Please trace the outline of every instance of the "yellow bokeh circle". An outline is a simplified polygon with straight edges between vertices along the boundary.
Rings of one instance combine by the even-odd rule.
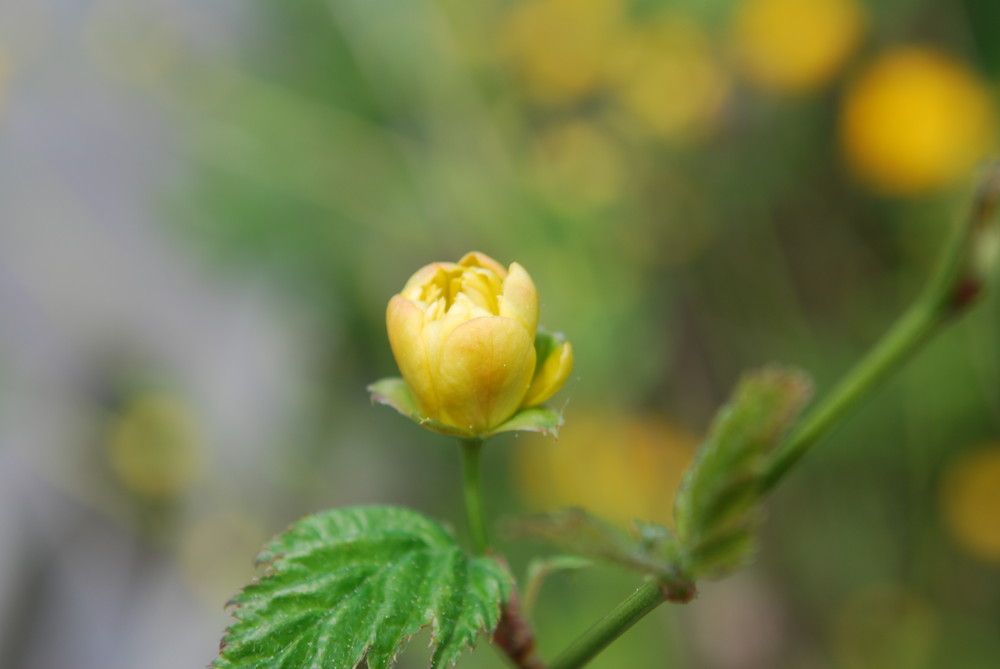
[[[139,496],[153,498],[169,497],[184,492],[197,478],[203,469],[204,453],[202,435],[190,408],[174,397],[158,394],[148,394],[130,400],[124,411],[112,421],[108,443],[108,455],[111,468],[125,487]]]
[[[769,90],[797,92],[815,88],[829,81],[843,66],[859,42],[865,28],[865,14],[856,0],[745,0],[738,8],[733,20],[732,37],[738,66],[750,82]]]
[[[618,145],[599,125],[583,120],[570,120],[553,126],[540,133],[535,140],[531,165],[533,180],[543,193],[559,204],[571,209],[604,205],[613,201],[620,195],[625,177],[625,164]]]
[[[1000,444],[982,448],[963,455],[952,464],[945,478],[941,494],[942,511],[947,526],[957,542],[965,551],[984,561],[1000,564]]]
[[[596,91],[605,82],[606,64],[619,44],[620,33],[625,16],[623,0],[526,0],[514,6],[501,28],[501,49],[523,82],[529,94],[538,101],[552,103],[571,102]]]
[[[577,412],[561,431],[557,441],[530,437],[521,439],[515,454],[516,479],[526,501],[537,511],[576,506],[583,507],[610,521],[624,526],[635,520],[672,524],[673,497],[695,449],[697,440],[693,435],[660,419],[595,412]]]
[[[728,77],[715,55],[710,37],[697,22],[687,17],[673,16],[636,29],[627,46],[616,55],[613,77],[621,106],[651,134],[673,139],[696,136],[710,127],[722,107],[728,92]]]
[[[846,94],[840,117],[840,137],[847,160],[856,172],[877,190],[890,194],[914,194],[945,186],[967,175],[977,161],[986,155],[993,146],[996,120],[994,108],[985,84],[969,69],[945,54],[922,48],[906,47],[890,51],[869,66],[852,84]]]
[[[928,601],[917,593],[889,583],[876,583],[851,592],[835,611],[833,622],[833,637],[837,666],[846,669],[921,669],[928,667],[940,634],[940,621],[937,613]]]

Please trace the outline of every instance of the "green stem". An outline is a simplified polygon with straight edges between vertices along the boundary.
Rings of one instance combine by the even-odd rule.
[[[489,541],[484,518],[481,489],[481,468],[480,464],[483,439],[463,439],[461,441],[462,451],[463,489],[468,521],[476,553],[480,555],[485,554],[489,546]]]
[[[666,600],[666,593],[654,583],[649,583],[641,587],[586,632],[549,665],[549,669],[576,669],[582,667],[643,617],[661,604]]]
[[[967,311],[995,272],[998,223],[996,217],[1000,195],[1000,164],[992,164],[985,170],[973,199],[969,213],[943,251],[936,271],[918,298],[874,347],[800,423],[775,457],[762,479],[762,495],[770,491],[805,454],[818,441],[852,410],[858,406],[883,380],[902,366],[910,356],[939,330]]]
[[[869,353],[834,388],[815,409],[806,416],[777,455],[762,480],[762,494],[771,490],[820,438],[824,436],[847,414],[853,409],[882,381],[902,365],[914,351],[930,338],[945,321],[940,312],[926,308],[923,304],[918,303],[901,318]]]

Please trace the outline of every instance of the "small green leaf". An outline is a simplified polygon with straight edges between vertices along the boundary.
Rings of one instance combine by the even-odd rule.
[[[540,590],[544,581],[552,574],[559,572],[585,569],[593,566],[593,562],[589,559],[574,555],[554,555],[556,556],[535,557],[529,563],[527,572],[524,582],[524,588],[522,596],[521,611],[526,618],[530,618]]]
[[[452,666],[465,649],[471,647],[480,633],[494,631],[513,582],[508,572],[490,557],[467,557],[444,527],[415,512],[397,507],[372,506],[332,510],[303,518],[267,545],[257,561],[269,565],[263,577],[243,589],[228,605],[236,621],[226,632],[213,668],[294,669],[309,667],[352,669],[365,658],[370,669],[390,668],[407,641],[424,626],[432,627],[432,667]]]
[[[748,561],[755,548],[754,532],[759,521],[759,485],[770,456],[811,394],[811,385],[806,375],[795,369],[772,367],[744,376],[729,404],[720,411],[706,440],[702,445],[677,494],[674,511],[685,564],[685,572],[697,577],[718,578],[740,567]]]
[[[529,563],[527,581],[537,577],[536,575],[543,577],[556,572],[580,570],[592,567],[593,563],[590,559],[575,555],[556,555],[533,558]]]
[[[532,431],[553,436],[557,435],[558,429],[563,423],[561,414],[546,406],[542,405],[520,410],[509,419],[491,431],[488,436],[511,431]]]
[[[631,536],[581,508],[569,508],[516,520],[513,529],[519,534],[539,538],[573,554],[622,566],[647,575],[667,576],[677,574],[674,565],[674,538],[668,528],[638,522],[635,535]]]

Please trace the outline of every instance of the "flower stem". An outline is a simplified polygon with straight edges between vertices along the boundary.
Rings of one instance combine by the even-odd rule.
[[[899,319],[880,341],[830,392],[804,419],[775,457],[762,479],[761,494],[765,494],[775,486],[820,438],[824,436],[851,411],[865,399],[880,382],[901,366],[944,322],[937,313],[918,304]]]
[[[485,554],[489,546],[489,541],[484,518],[481,489],[481,468],[480,464],[483,439],[461,439],[464,496],[469,526],[473,541],[476,554]]]

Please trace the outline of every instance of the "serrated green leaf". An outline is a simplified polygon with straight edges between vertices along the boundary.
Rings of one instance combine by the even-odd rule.
[[[789,368],[770,367],[747,375],[742,379],[729,404],[720,411],[705,442],[701,446],[677,494],[674,510],[678,536],[685,558],[685,571],[694,576],[712,578],[727,574],[747,562],[755,549],[754,534],[759,516],[759,485],[770,456],[810,396],[811,385],[805,373]]]
[[[269,566],[261,579],[247,586],[228,605],[236,621],[227,631],[213,666],[217,669],[251,668],[256,669],[351,669],[366,658],[369,669],[389,668],[408,640],[426,625],[432,629],[432,667],[450,667],[465,649],[471,647],[480,633],[493,631],[500,619],[501,605],[510,594],[512,580],[508,572],[490,557],[467,557],[444,527],[415,512],[397,507],[372,506],[337,509],[305,517],[267,545],[257,560]]]

